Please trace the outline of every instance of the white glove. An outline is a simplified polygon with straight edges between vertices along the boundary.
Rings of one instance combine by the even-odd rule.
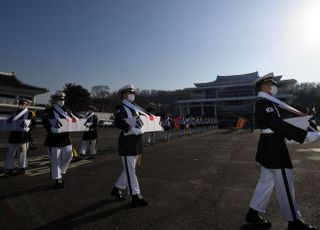
[[[135,135],[139,135],[143,134],[143,131],[142,130],[138,128],[132,127],[131,130]]]
[[[315,132],[312,132],[308,131],[307,134],[306,139],[310,142],[315,142],[319,140],[320,138],[319,133]]]
[[[287,144],[299,144],[299,143],[293,140],[291,140],[285,139]]]

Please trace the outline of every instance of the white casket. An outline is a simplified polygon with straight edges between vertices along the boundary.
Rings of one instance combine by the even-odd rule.
[[[51,127],[53,127],[54,128],[50,130],[54,133],[73,132],[80,132],[87,131],[89,130],[89,126],[93,123],[88,124],[87,119],[51,119],[49,120]]]
[[[309,115],[305,115],[307,116],[296,117],[285,119],[283,120],[286,122],[294,126],[304,130],[307,130],[310,125],[310,124],[309,120],[314,116]]]
[[[29,126],[31,122],[31,120],[14,120],[9,122],[5,119],[1,120],[0,121],[0,131],[6,132],[15,131],[23,131],[28,132],[30,130]]]
[[[142,127],[140,128],[142,131],[143,132],[154,132],[163,131],[163,127],[161,125],[161,118],[158,116],[146,116],[142,115],[140,116],[133,117],[131,118],[127,118],[125,119],[128,124],[132,127],[135,127],[138,119],[142,122]],[[134,134],[130,132],[126,134],[128,135],[129,134]]]

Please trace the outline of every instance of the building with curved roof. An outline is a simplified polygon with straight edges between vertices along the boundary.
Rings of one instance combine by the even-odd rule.
[[[254,114],[254,106],[257,94],[255,86],[255,83],[260,77],[258,72],[236,75],[217,76],[215,81],[204,83],[194,83],[195,87],[183,89],[191,93],[191,98],[184,100],[178,100],[177,103],[179,107],[180,114],[184,115],[203,116],[213,117],[219,119],[228,119],[234,115],[251,116]],[[297,81],[293,79],[281,80],[282,76],[274,76],[277,82],[278,89],[279,91],[277,97],[282,100],[289,102],[293,99],[292,88],[295,85]]]
[[[49,92],[46,88],[43,88],[27,84],[19,80],[13,72],[9,73],[4,72],[0,72],[0,114],[7,114],[11,113],[17,109],[17,103],[20,98],[24,98],[28,99],[31,103],[29,104],[29,108],[35,110],[41,110],[45,108],[41,107],[35,106],[35,99],[36,95],[37,95]]]

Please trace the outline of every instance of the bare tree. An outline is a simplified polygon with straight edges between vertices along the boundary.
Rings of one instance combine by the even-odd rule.
[[[108,97],[110,93],[110,89],[109,86],[105,85],[96,85],[98,86],[93,86],[91,89],[91,97],[97,99],[102,99]]]

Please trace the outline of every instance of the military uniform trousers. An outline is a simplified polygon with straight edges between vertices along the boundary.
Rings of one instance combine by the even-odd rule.
[[[271,196],[274,187],[276,192],[278,201],[283,218],[287,221],[291,221],[302,218],[296,202],[295,195],[294,184],[293,169],[269,169],[261,166],[261,172],[260,177],[253,196],[250,202],[249,207],[259,212],[264,213]]]
[[[121,156],[123,167],[121,174],[115,184],[116,187],[120,189],[124,189],[128,188],[128,194],[131,195],[135,195],[140,194],[140,190],[139,185],[136,174],[136,170],[135,169],[137,161],[139,157],[139,155],[135,156]]]
[[[61,179],[63,174],[65,174],[70,163],[72,159],[72,145],[67,145],[69,146],[61,147],[49,147],[49,155],[51,166],[51,176],[52,180]]]
[[[5,169],[13,169],[13,167],[14,157],[17,151],[19,151],[19,163],[18,167],[21,168],[26,168],[27,166],[27,152],[29,147],[29,143],[28,142],[26,143],[9,143],[8,146],[8,150],[5,161]]]
[[[166,140],[170,140],[170,128],[168,129],[167,130],[165,126],[164,130],[163,134],[164,132],[164,139]]]
[[[86,153],[86,151],[89,145],[90,152],[93,156],[94,155],[97,153],[97,149],[96,145],[97,143],[97,139],[93,139],[91,140],[81,140],[79,151],[80,154],[85,155]]]

